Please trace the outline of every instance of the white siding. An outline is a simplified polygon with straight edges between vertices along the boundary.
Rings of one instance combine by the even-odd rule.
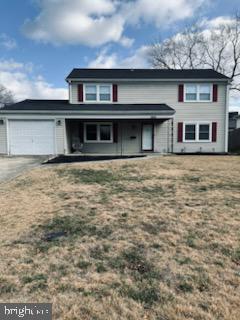
[[[56,131],[55,129],[56,135],[56,153],[59,154],[64,154],[65,152],[65,126],[64,119],[56,119]],[[59,120],[59,124],[58,122]]]
[[[7,125],[5,117],[0,119],[4,121],[4,123],[2,124],[0,124],[0,154],[6,154],[7,152]]]

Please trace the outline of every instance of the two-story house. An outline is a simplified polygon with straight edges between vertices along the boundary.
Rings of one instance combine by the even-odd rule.
[[[0,153],[12,155],[69,154],[76,152],[81,152],[85,154],[135,154],[151,152],[160,153],[222,153],[227,152],[228,140],[228,102],[229,78],[212,70],[183,70],[127,69],[74,69],[66,78],[69,88],[69,100],[26,100],[0,109]]]

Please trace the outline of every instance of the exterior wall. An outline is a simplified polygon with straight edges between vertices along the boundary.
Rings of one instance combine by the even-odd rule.
[[[108,154],[134,154],[141,153],[141,121],[118,121],[118,143],[84,143],[82,152],[85,153]],[[78,124],[78,122],[71,123],[66,125],[67,129],[68,151],[70,153],[71,145],[71,141],[79,136],[79,132],[78,128],[80,125],[81,119]],[[135,136],[135,139],[130,138]]]
[[[5,118],[0,118],[5,122],[2,124],[0,124],[0,154],[7,154],[7,122]]]
[[[176,113],[174,117],[173,129],[174,133],[173,138],[173,152],[225,152],[225,146],[226,102],[226,84],[221,82],[213,82],[218,84],[218,102],[178,102],[178,82],[137,82],[126,82],[118,83],[118,103],[124,104],[145,103],[165,103],[176,110]],[[207,142],[195,142],[177,143],[177,123],[186,121],[200,122],[202,121],[217,122],[217,143]],[[157,141],[156,150],[165,150],[167,147],[167,141],[163,139],[164,135],[166,140],[170,138],[166,133],[166,128],[161,127],[161,134],[159,130],[155,132]],[[71,91],[72,94],[71,103],[78,103],[77,94],[77,84],[72,84]]]

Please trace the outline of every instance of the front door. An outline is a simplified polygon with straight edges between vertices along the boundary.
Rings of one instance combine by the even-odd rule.
[[[143,124],[142,127],[142,150],[145,151],[153,151],[153,124]]]

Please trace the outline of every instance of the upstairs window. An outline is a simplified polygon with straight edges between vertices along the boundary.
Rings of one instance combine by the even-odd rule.
[[[184,102],[208,102],[212,101],[212,95],[211,93],[212,89],[212,85],[210,84],[185,84],[184,88],[185,88]]]
[[[197,85],[186,85],[185,92],[185,100],[188,101],[196,101],[197,99]]]
[[[99,88],[100,101],[110,101],[111,99],[111,86],[109,85],[100,85]]]
[[[86,85],[85,88],[85,100],[88,101],[96,101],[97,99],[97,86],[95,85]]]
[[[112,100],[112,85],[108,84],[100,85],[102,84],[85,84],[84,89],[84,100],[87,102],[111,102]]]
[[[203,84],[205,85],[199,85],[199,100],[202,101],[210,101],[211,97],[211,86],[207,84],[208,85]]]

